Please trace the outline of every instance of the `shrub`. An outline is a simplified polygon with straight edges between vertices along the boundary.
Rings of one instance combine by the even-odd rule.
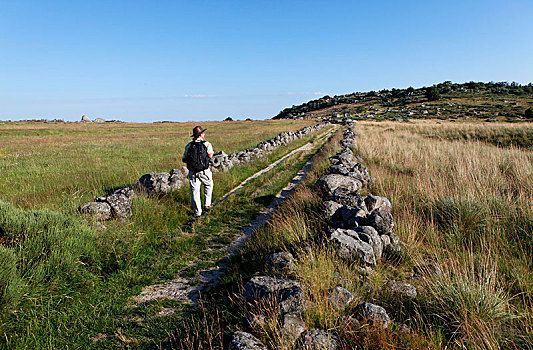
[[[531,107],[529,108],[525,111],[524,116],[527,119],[533,119],[533,110]]]
[[[435,86],[431,86],[433,87],[426,88],[425,93],[426,98],[430,101],[435,101],[440,99],[440,94],[438,88]]]
[[[233,121],[232,117],[230,116],[228,116],[228,117],[223,120],[225,121]]]

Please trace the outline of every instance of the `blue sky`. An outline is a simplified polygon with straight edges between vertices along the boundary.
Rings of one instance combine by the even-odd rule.
[[[533,1],[258,1],[0,1],[0,119],[60,118],[66,120],[79,120],[82,115],[127,121],[192,120],[220,120],[226,117],[262,119],[271,117],[286,107],[322,96],[397,87],[421,87],[444,81],[514,81],[525,83],[533,81]]]

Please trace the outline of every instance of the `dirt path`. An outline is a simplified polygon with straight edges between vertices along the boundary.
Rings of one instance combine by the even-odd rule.
[[[279,192],[268,206],[252,220],[248,226],[244,227],[241,231],[241,235],[226,247],[227,254],[218,262],[216,267],[206,270],[199,271],[197,277],[192,280],[182,277],[177,278],[165,283],[147,286],[142,291],[135,299],[136,306],[162,298],[180,301],[187,304],[195,305],[201,294],[217,285],[219,280],[226,270],[231,257],[235,255],[242,246],[250,239],[257,228],[269,220],[276,207],[289,196],[290,192],[304,179],[311,168],[314,160],[314,155],[299,171],[293,179]],[[312,142],[292,151],[283,157],[269,165],[268,167],[249,177],[236,187],[219,199],[214,205],[218,204],[240,189],[246,186],[249,182],[271,170],[292,155],[298,152],[307,152],[313,149]],[[165,308],[155,316],[163,316],[168,315],[177,311],[175,308]],[[318,140],[322,142],[338,129],[334,128]],[[314,154],[320,153],[320,150]]]

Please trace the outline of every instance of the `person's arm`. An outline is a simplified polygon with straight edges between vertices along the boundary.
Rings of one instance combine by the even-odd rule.
[[[212,143],[207,143],[207,147],[208,157],[211,158],[213,157],[214,153],[213,148],[211,144]]]
[[[182,160],[185,164],[186,162],[186,157],[189,146],[189,144],[187,144],[184,151],[182,158]]]

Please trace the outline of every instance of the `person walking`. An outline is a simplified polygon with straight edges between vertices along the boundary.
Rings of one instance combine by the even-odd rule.
[[[188,176],[191,194],[191,203],[193,211],[195,217],[200,217],[202,213],[200,194],[201,184],[204,184],[205,208],[208,209],[211,207],[211,202],[213,186],[212,173],[209,167],[210,163],[210,159],[214,153],[211,143],[205,140],[205,130],[200,126],[196,126],[193,130],[193,140],[186,145],[182,159],[187,165],[189,172]]]

